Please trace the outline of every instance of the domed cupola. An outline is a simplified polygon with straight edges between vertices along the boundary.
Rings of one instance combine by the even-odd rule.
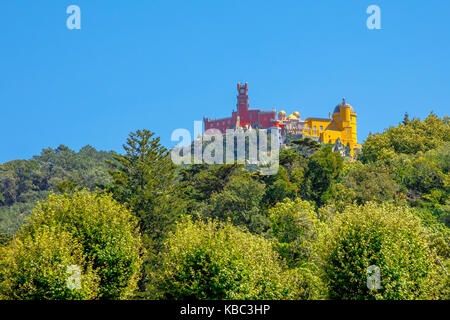
[[[287,119],[286,118],[286,112],[283,110],[281,110],[278,115],[278,119],[281,120]]]
[[[342,101],[342,103],[337,105],[334,110],[333,113],[339,113],[342,106],[346,106],[350,107],[350,109],[353,113],[354,111],[354,110],[352,106],[350,104],[346,103],[345,98],[343,98]]]

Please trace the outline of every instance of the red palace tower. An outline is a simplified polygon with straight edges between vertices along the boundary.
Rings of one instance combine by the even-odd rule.
[[[237,86],[238,91],[237,102],[237,111],[232,111],[232,116],[227,118],[213,119],[204,117],[205,132],[209,129],[217,129],[224,133],[226,132],[226,129],[232,129],[240,127],[249,127],[265,129],[279,125],[278,124],[276,118],[276,111],[262,111],[258,109],[249,109],[248,85],[247,83],[243,84],[238,83]]]

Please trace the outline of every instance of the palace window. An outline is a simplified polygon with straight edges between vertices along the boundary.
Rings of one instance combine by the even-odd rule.
[[[320,126],[320,130],[323,130],[323,126]]]

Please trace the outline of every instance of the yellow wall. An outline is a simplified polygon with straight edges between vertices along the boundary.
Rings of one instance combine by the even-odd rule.
[[[331,122],[331,120],[319,120],[309,118],[305,120],[305,129],[303,130],[303,134],[310,136],[316,137],[320,137],[323,132],[327,130]]]
[[[305,128],[302,133],[306,136],[315,137],[319,137],[323,143],[334,143],[339,138],[342,144],[346,145],[349,144],[352,157],[354,154],[354,147],[358,148],[362,147],[357,142],[357,138],[356,113],[352,111],[351,106],[344,103],[340,105],[339,111],[333,114],[331,119],[327,119],[307,118],[305,121]]]

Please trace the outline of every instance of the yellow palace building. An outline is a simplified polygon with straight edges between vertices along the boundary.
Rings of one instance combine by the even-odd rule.
[[[351,105],[345,102],[345,97],[340,105],[339,103],[335,108],[332,115],[330,113],[328,118],[316,118],[312,117],[308,118],[303,121],[300,119],[300,115],[297,111],[287,117],[285,111],[280,111],[278,115],[278,123],[283,126],[286,131],[295,135],[306,137],[310,137],[322,143],[329,144],[335,144],[339,138],[340,143],[350,148],[350,154],[353,158],[355,149],[360,149],[361,147],[357,142],[357,126],[356,121],[357,115]]]

